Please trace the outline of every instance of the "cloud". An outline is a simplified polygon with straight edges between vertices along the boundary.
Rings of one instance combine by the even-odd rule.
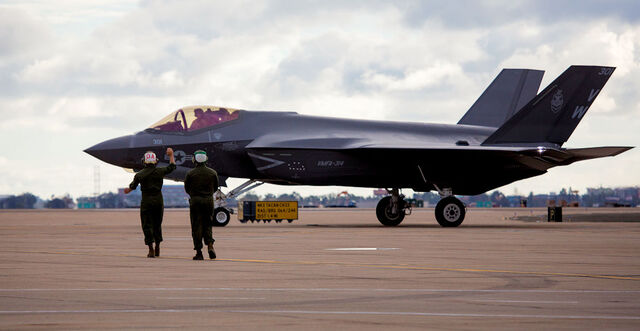
[[[18,54],[22,55],[31,53],[33,51],[38,49],[43,43],[47,43],[50,38],[49,32],[43,27],[32,17],[22,10],[17,9],[5,8],[0,7],[0,58],[4,60],[0,65],[6,64],[6,60],[11,60]]]
[[[363,81],[365,84],[379,87],[386,91],[403,90],[417,90],[427,88],[439,84],[446,83],[449,78],[463,75],[462,68],[458,65],[450,63],[441,64],[437,63],[430,67],[411,71],[404,73],[403,77],[398,77],[382,74],[378,74],[371,72],[366,72],[363,76]]]
[[[509,23],[515,20],[520,20],[524,17],[529,17],[536,21],[538,25],[552,25],[568,21],[583,22],[589,22],[595,19],[605,18],[636,23],[640,20],[640,5],[637,1],[629,0],[616,0],[604,2],[596,0],[581,1],[579,4],[569,0],[553,1],[538,1],[528,0],[515,2],[506,0],[486,1],[482,2],[469,0],[452,2],[440,2],[410,1],[405,3],[405,16],[407,23],[413,26],[418,26],[429,20],[440,20],[452,29],[468,29],[481,26],[493,29]]]
[[[83,149],[106,139],[141,130],[183,105],[210,104],[244,109],[297,111],[304,114],[391,120],[455,123],[503,67],[546,69],[544,86],[571,64],[601,64],[617,66],[617,70],[569,142],[577,145],[632,144],[640,140],[635,119],[640,112],[637,92],[640,88],[640,12],[636,1],[582,2],[507,1],[439,3],[419,1],[390,2],[386,1],[267,1],[263,2],[159,1],[106,1],[87,3],[75,0],[56,3],[46,1],[4,2],[0,7],[0,76],[0,132],[1,147],[12,152],[10,167],[36,173],[43,162],[57,164],[48,171],[90,173],[96,164],[113,174],[105,188],[120,184],[128,175],[81,153]],[[6,191],[21,187],[44,191],[41,178],[21,178],[18,172],[0,175]],[[90,184],[65,184],[70,177],[62,176],[46,188],[55,194],[85,192]],[[571,177],[585,185],[593,184],[600,170],[587,164],[577,168]],[[521,182],[522,187],[557,187],[554,175]],[[30,157],[26,150],[48,150],[41,161]],[[629,165],[616,159],[606,164],[617,171]],[[638,164],[632,150],[625,162]],[[640,180],[636,175],[629,178],[636,185]]]

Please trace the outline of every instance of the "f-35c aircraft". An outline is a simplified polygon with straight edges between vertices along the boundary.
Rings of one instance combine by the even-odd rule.
[[[543,71],[524,69],[504,69],[456,125],[380,121],[309,116],[291,112],[250,111],[209,106],[194,106],[181,108],[141,132],[105,141],[87,149],[86,152],[105,162],[136,171],[142,169],[141,156],[150,150],[161,156],[168,146],[174,149],[178,169],[167,177],[180,181],[194,165],[192,153],[199,149],[206,150],[209,157],[208,165],[219,172],[222,184],[229,177],[248,178],[247,182],[222,198],[245,191],[263,183],[286,185],[332,185],[379,188],[387,188],[390,195],[379,200],[376,210],[377,219],[385,226],[395,226],[401,223],[411,207],[399,190],[406,187],[423,192],[435,190],[443,197],[435,208],[436,220],[443,227],[459,227],[465,216],[465,205],[453,195],[476,195],[518,180],[543,174],[550,168],[584,160],[620,154],[633,147],[601,147],[570,149],[562,148],[613,72],[615,68],[598,66],[571,66],[540,93],[536,95],[543,75]],[[230,221],[227,208],[218,207],[214,218],[222,227]]]

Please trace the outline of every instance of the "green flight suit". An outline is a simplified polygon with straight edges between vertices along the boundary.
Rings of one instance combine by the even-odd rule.
[[[207,245],[214,242],[212,231],[212,218],[214,207],[213,193],[218,190],[218,179],[216,171],[208,167],[203,163],[196,163],[196,167],[188,172],[185,179],[185,191],[190,195],[190,217],[194,250],[201,250],[203,246],[202,241]]]
[[[135,174],[133,181],[129,186],[130,190],[135,190],[140,183],[141,187],[142,197],[140,209],[140,215],[145,244],[149,245],[154,242],[159,243],[163,241],[161,227],[163,216],[163,197],[161,191],[163,183],[163,177],[176,169],[176,164],[170,164],[166,167],[158,167],[154,164],[147,164],[144,169]]]

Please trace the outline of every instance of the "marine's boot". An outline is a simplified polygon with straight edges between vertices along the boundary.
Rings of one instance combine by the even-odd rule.
[[[196,254],[193,258],[193,260],[203,260],[203,258],[202,251],[197,249]]]
[[[147,257],[149,258],[153,258],[155,257],[155,253],[153,248],[153,244],[149,244],[148,247],[149,247],[149,251]]]
[[[156,243],[155,250],[155,257],[159,257],[160,255],[160,243],[158,243],[160,242]]]
[[[210,259],[215,259],[216,257],[216,255],[215,251],[213,247],[213,243],[209,243],[208,246],[208,252]]]

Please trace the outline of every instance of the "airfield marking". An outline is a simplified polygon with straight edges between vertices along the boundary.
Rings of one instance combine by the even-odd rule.
[[[547,304],[545,303],[554,304],[576,304],[580,302],[576,301],[535,301],[515,300],[468,300],[471,302],[484,302],[505,303],[536,303]]]
[[[400,248],[380,248],[362,247],[354,247],[350,248],[328,248],[324,250],[335,251],[369,251],[388,250],[397,250]]]
[[[262,297],[258,298],[240,297],[156,297],[156,299],[178,300],[264,300],[267,298]]]
[[[568,273],[524,271],[504,270],[465,268],[428,267],[420,266],[413,266],[406,264],[393,265],[383,264],[366,264],[339,262],[307,261],[285,261],[269,260],[247,259],[217,259],[211,261],[222,261],[227,262],[277,264],[290,265],[335,265],[349,267],[376,268],[381,269],[412,270],[437,271],[467,272],[476,273],[495,273],[525,275],[575,277],[620,280],[629,280],[640,281],[640,277],[606,275],[588,274]],[[118,257],[148,258],[139,255],[121,254],[110,254],[70,252],[42,251],[0,251],[0,252],[13,253],[40,254],[67,255],[95,256]],[[187,257],[165,256],[160,259],[169,259],[192,260],[192,258]]]
[[[491,314],[469,313],[433,313],[429,312],[375,311],[323,311],[301,310],[229,310],[207,309],[124,309],[120,310],[114,309],[105,309],[103,310],[32,310],[10,311],[0,311],[0,315],[21,314],[68,314],[91,313],[187,313],[199,312],[220,313],[233,313],[280,314],[311,314],[334,315],[391,315],[414,316],[447,317],[470,317],[493,318],[522,318],[545,319],[594,319],[617,320],[640,320],[640,316],[591,315],[551,315],[533,314],[529,315],[525,314]]]
[[[190,288],[180,287],[172,288],[160,287],[158,288],[28,288],[0,289],[0,292],[51,292],[78,291],[82,292],[101,291],[196,291],[282,291],[305,292],[392,292],[429,293],[443,293],[447,292],[460,293],[546,293],[554,294],[561,293],[571,293],[584,294],[591,293],[595,294],[612,293],[640,293],[640,290],[542,290],[520,289],[405,289],[383,288],[243,288],[245,287],[235,288],[224,287],[216,288]]]

